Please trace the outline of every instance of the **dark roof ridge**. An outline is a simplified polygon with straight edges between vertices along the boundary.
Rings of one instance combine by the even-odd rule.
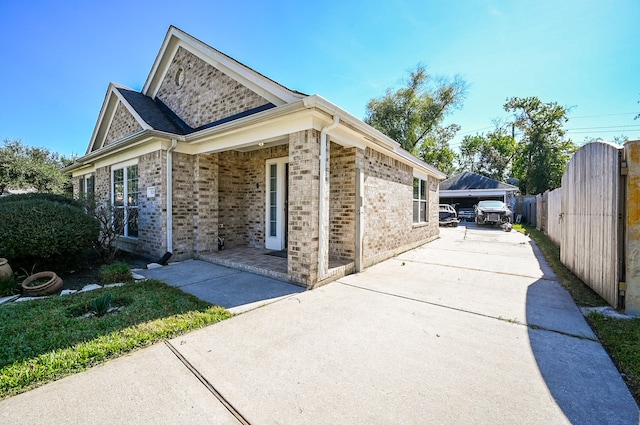
[[[512,189],[517,190],[517,187],[485,176],[467,171],[464,171],[459,174],[448,179],[440,183],[440,190],[461,190],[484,189]]]

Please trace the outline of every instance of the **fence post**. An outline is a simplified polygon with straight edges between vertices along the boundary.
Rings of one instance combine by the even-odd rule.
[[[627,165],[627,179],[625,203],[626,208],[625,227],[626,225],[625,250],[625,265],[626,287],[625,305],[627,314],[636,315],[640,315],[640,140],[628,141],[624,146]]]

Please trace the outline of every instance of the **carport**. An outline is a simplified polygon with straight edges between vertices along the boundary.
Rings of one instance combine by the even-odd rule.
[[[507,183],[498,181],[481,175],[465,171],[440,183],[440,203],[453,205],[458,210],[461,208],[472,208],[481,200],[496,200],[503,201],[513,209],[515,206],[515,195],[519,187]]]

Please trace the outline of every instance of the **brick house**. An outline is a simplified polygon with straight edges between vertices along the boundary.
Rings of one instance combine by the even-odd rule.
[[[400,148],[399,144],[322,97],[290,90],[176,28],[170,27],[141,92],[110,83],[87,152],[67,169],[73,178],[75,196],[93,191],[98,199],[109,199],[115,207],[116,219],[126,223],[120,241],[123,249],[157,258],[170,251],[174,260],[198,258],[216,262],[233,251],[283,254],[263,258],[280,263],[284,270],[279,276],[309,289],[429,241],[438,236],[438,188],[444,174]],[[249,268],[258,272],[270,269],[266,266]],[[222,236],[225,250],[218,250]]]

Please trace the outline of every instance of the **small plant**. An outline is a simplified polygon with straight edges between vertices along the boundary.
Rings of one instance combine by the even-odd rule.
[[[99,272],[102,285],[113,283],[122,282],[128,281],[132,279],[132,274],[130,269],[128,265],[124,263],[112,263],[114,264],[105,265],[101,267]]]
[[[102,317],[108,313],[111,306],[112,297],[108,294],[104,294],[99,297],[95,299],[91,302],[91,308],[93,313],[98,317]]]
[[[12,276],[11,277],[4,279],[0,279],[0,296],[8,296],[16,294],[18,288],[16,284],[15,278]]]

